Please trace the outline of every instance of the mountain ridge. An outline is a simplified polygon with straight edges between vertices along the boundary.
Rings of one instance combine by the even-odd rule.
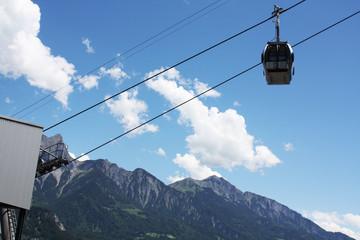
[[[189,178],[167,185],[145,170],[138,168],[133,171],[128,171],[107,160],[99,159],[81,162],[73,161],[65,167],[52,172],[37,179],[34,185],[33,206],[49,210],[56,215],[66,231],[61,232],[82,239],[203,239],[259,239],[334,240],[350,240],[351,238],[341,233],[331,233],[326,231],[294,211],[274,200],[249,192],[243,192],[223,178],[211,176],[203,180],[196,180]],[[30,229],[27,234],[32,234]],[[53,143],[47,139],[47,143]]]
[[[279,221],[285,218],[289,218],[295,221],[299,227],[309,232],[317,235],[324,234],[326,231],[321,228],[307,219],[303,217],[298,213],[292,210],[286,206],[277,202],[277,201],[249,192],[243,192],[238,189],[223,178],[215,176],[211,176],[201,181],[188,178],[184,180],[176,182],[170,185],[171,186],[178,189],[177,185],[181,185],[182,181],[186,181],[189,186],[188,181],[193,181],[193,183],[203,187],[207,187],[211,188],[214,192],[220,195],[228,200],[241,204],[243,204],[254,211],[259,215],[263,217],[270,218]]]

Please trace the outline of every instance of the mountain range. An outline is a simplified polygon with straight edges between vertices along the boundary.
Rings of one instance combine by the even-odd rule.
[[[25,238],[56,239],[155,239],[234,240],[232,239],[256,240],[348,240],[353,239],[343,234],[328,232],[300,214],[273,200],[250,192],[242,192],[226,180],[215,176],[202,180],[196,180],[189,178],[167,185],[143,169],[128,171],[107,160],[74,161],[65,167],[58,169],[35,180],[32,207],[27,215],[23,234]],[[43,137],[42,147],[54,142],[63,140],[59,134],[51,138]]]

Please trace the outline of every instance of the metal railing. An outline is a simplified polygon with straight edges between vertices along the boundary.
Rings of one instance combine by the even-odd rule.
[[[69,163],[70,159],[67,159],[68,152],[67,150],[67,146],[63,143],[58,143],[53,145],[52,145],[43,149],[42,148],[40,149],[38,163],[37,168],[36,177],[39,177],[43,175],[59,168],[65,166]]]

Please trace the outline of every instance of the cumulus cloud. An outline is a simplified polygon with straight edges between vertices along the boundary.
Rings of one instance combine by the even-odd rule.
[[[138,126],[144,122],[144,117],[146,117],[147,105],[145,102],[136,98],[139,91],[135,90],[131,92],[125,92],[119,96],[116,100],[111,99],[106,102],[106,106],[110,108],[110,113],[117,119],[119,123],[123,124],[126,131]],[[136,134],[141,134],[147,132],[154,132],[158,131],[158,126],[151,124],[147,124],[132,132],[131,136],[134,136]],[[109,97],[110,96],[106,96],[105,99]]]
[[[100,68],[101,73],[105,75],[109,75],[112,78],[116,80],[120,79],[121,78],[129,78],[129,76],[118,66],[114,66],[112,68],[108,69],[107,69],[103,67]]]
[[[343,216],[345,221],[351,225],[359,229],[360,231],[360,215],[348,214],[346,214]]]
[[[180,154],[177,154],[175,159],[172,161],[189,172],[192,177],[192,178],[200,180],[204,179],[210,176],[217,175],[215,176],[222,177],[220,176],[222,175],[215,171],[213,171],[208,167],[207,166],[202,164],[194,155],[185,153],[182,157]]]
[[[29,0],[6,0],[0,2],[0,73],[6,77],[15,79],[24,76],[30,85],[49,91],[56,91],[64,86],[68,85],[71,81],[75,72],[75,68],[73,64],[67,62],[65,58],[58,56],[51,55],[51,49],[43,44],[38,37],[40,29],[40,10],[38,6]],[[66,108],[68,104],[68,95],[73,91],[73,87],[69,87],[60,94],[55,94],[55,98],[63,104]]]
[[[83,152],[83,155],[82,153],[78,160],[79,161],[85,161],[90,160],[90,158],[87,154],[86,156]]]
[[[116,83],[118,87],[123,81],[123,80],[128,79],[130,78],[127,73],[124,72],[121,68],[121,66],[117,65],[112,67],[108,69],[107,69],[103,67],[100,68],[100,74],[103,76],[108,76],[112,79],[116,80]]]
[[[111,68],[107,69],[103,67],[100,68],[99,75],[86,75],[82,77],[78,77],[78,81],[81,85],[81,88],[86,88],[84,89],[89,90],[95,87],[98,88],[98,81],[101,77],[105,77],[107,76],[114,80],[116,80],[116,86],[120,85],[124,79],[130,78],[121,68],[121,67],[117,65],[118,66],[114,66]]]
[[[284,150],[287,151],[294,151],[295,149],[292,143],[284,143]]]
[[[157,154],[161,156],[165,156],[164,157],[166,156],[166,152],[161,148],[160,148],[156,151],[156,155]]]
[[[85,161],[90,160],[90,157],[88,155],[84,155],[84,153],[82,153],[79,158],[78,161]],[[74,159],[76,159],[76,155],[74,153],[68,152],[71,158],[72,157]]]
[[[303,216],[312,220],[318,225],[328,231],[333,232],[340,232],[345,234],[357,240],[360,240],[360,215],[348,214],[342,215],[335,212],[330,213],[317,211],[310,212],[304,211]]]
[[[170,116],[167,114],[163,115],[164,118],[169,121],[171,120],[171,116]]]
[[[221,112],[217,108],[213,107],[208,108],[198,99],[194,99],[193,101],[178,108],[180,115],[178,122],[192,128],[193,134],[186,137],[187,146],[190,152],[182,156],[178,155],[174,161],[180,166],[184,167],[191,173],[193,177],[201,178],[208,174],[214,174],[209,167],[220,167],[228,169],[230,171],[237,166],[243,166],[252,171],[256,171],[262,168],[267,168],[275,166],[281,162],[265,145],[255,145],[254,137],[247,132],[245,121],[244,117],[238,114],[235,110],[231,109]],[[148,87],[156,91],[167,99],[174,106],[186,101],[194,96],[194,92],[186,89],[178,84],[181,80],[180,72],[172,68],[171,70],[155,78],[150,80],[146,83]],[[201,170],[200,176],[190,168],[194,166]],[[150,76],[162,70],[162,69],[147,74]],[[187,166],[186,162],[190,163]]]
[[[167,177],[167,181],[168,180],[172,183],[183,180],[184,179],[186,178],[184,176],[180,176],[180,174],[177,170],[175,173],[176,174],[175,176],[171,176]]]
[[[196,94],[200,94],[200,93],[204,92],[209,89],[208,84],[200,82],[198,79],[195,79],[194,84],[194,88],[196,92]],[[220,93],[215,90],[212,90],[201,96],[204,97],[220,97],[221,95]]]
[[[181,77],[180,72],[174,68],[173,68],[160,75],[165,77],[166,79],[174,81],[179,85],[180,85],[191,93],[195,95],[197,95],[206,91],[211,88],[207,84],[200,81],[196,77],[194,80],[188,79]],[[222,95],[214,89],[200,96],[201,97],[219,97]],[[157,74],[165,69],[161,67],[161,69],[151,72],[146,75],[147,78]]]
[[[81,86],[87,90],[89,90],[95,87],[98,88],[98,81],[100,77],[101,76],[93,75],[87,75],[78,79],[78,81],[81,85]]]
[[[87,38],[83,38],[82,41],[82,45],[83,43],[86,47],[86,52],[91,53],[95,53],[95,52],[94,48],[90,45],[90,40]]]

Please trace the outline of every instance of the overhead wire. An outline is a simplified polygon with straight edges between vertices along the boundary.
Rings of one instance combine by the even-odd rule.
[[[172,111],[193,100],[222,85],[243,74],[247,72],[260,65],[262,63],[259,63],[249,68],[238,74],[237,74],[230,78],[216,85],[185,101],[166,111],[135,127],[112,139],[85,153],[82,155],[86,155],[110,143],[118,139],[119,138],[124,136],[134,131],[151,122]],[[80,158],[81,156],[73,160],[74,161]]]
[[[73,80],[68,84],[55,91],[40,99],[36,101],[12,115],[10,117],[14,117],[19,114],[34,106],[64,89],[70,86],[75,82],[77,82],[87,76],[105,66],[117,59],[127,54],[145,44],[149,42],[157,37],[179,25],[191,18],[204,11],[210,8],[223,0],[216,0],[216,1],[208,5],[192,14],[176,23],[168,27],[156,34],[134,46],[122,53],[117,55],[117,56],[112,58],[104,63],[88,72],[80,77]],[[193,20],[181,27],[161,38],[157,40],[133,54],[127,57],[128,58],[138,53],[159,41],[193,22],[206,15],[212,11],[222,6],[231,0],[228,0],[223,3],[217,6],[212,9],[194,20]],[[22,118],[35,111],[41,108],[54,100],[53,99],[43,104],[22,116],[19,118]],[[116,65],[115,63],[112,67]],[[76,86],[80,84],[79,82]]]
[[[268,18],[242,31],[218,43],[187,58],[157,73],[143,80],[111,96],[104,99],[104,100],[100,101],[93,105],[71,116],[45,129],[44,129],[43,133],[63,123],[68,121],[73,118],[82,114],[96,107],[109,100],[140,85],[160,75],[192,59],[203,54],[208,51],[221,45],[241,35],[248,31],[257,27],[274,18],[274,14]],[[280,14],[284,13],[293,8],[306,1],[307,0],[302,0],[288,8],[281,11]]]
[[[163,36],[155,41],[150,43],[144,47],[135,52],[130,55],[123,58],[122,60],[125,60],[135,55],[151,46],[161,40],[167,37],[177,31],[187,26],[197,20],[211,12],[217,9],[230,1],[231,0],[228,0],[223,3],[219,5],[212,9],[211,9],[198,17],[183,25],[167,34]],[[117,65],[115,64],[110,67]]]
[[[114,138],[113,138],[106,142],[88,151],[80,156],[76,158],[71,161],[70,162],[78,160],[78,159],[84,155],[87,155],[124,136],[132,132],[153,121],[176,109],[205,94],[232,80],[257,67],[263,63],[260,62],[245,70],[235,75],[216,85],[196,95],[181,103],[154,117],[135,127]],[[356,15],[360,13],[360,11],[357,11],[349,16],[316,33],[300,41],[293,45],[293,48],[301,44],[322,33],[343,22]]]
[[[300,44],[320,34],[325,31],[326,31],[331,28],[343,22],[356,15],[360,13],[360,11],[358,11],[341,20],[322,30],[316,33],[301,41],[293,45],[293,47],[295,47]]]
[[[144,47],[135,52],[130,55],[123,58],[120,60],[124,61],[129,58],[135,55],[151,46],[165,38],[177,31],[185,27],[202,17],[213,11],[222,6],[230,1],[231,0],[228,0],[213,8],[196,18],[174,30],[158,39],[150,43]],[[30,114],[43,107],[53,101],[55,100],[53,99],[51,99],[43,104],[21,116],[20,119],[21,119]],[[114,67],[117,63],[116,63],[112,65],[111,64],[110,68]],[[74,86],[77,86],[81,83],[79,83]],[[85,75],[84,76],[91,74],[89,73]],[[105,64],[106,66],[109,62]],[[124,54],[120,55],[123,56]]]

